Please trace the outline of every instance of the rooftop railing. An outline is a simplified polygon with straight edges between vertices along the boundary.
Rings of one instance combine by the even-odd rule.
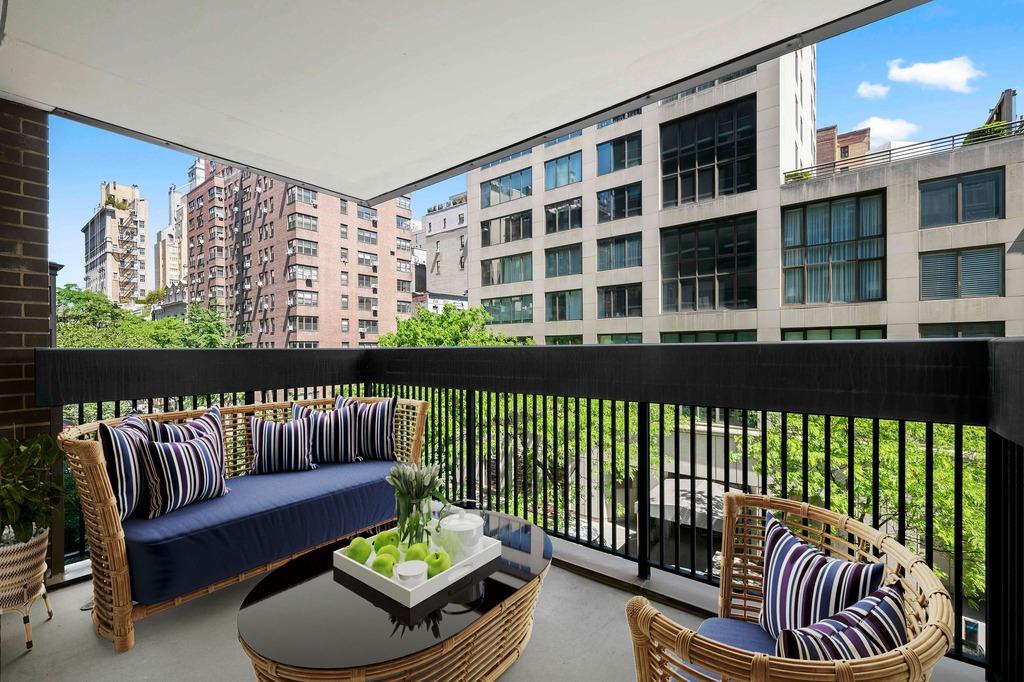
[[[791,171],[784,173],[784,179],[786,184],[825,177],[848,171],[854,171],[875,166],[952,151],[984,143],[1024,134],[1024,119],[1010,122],[996,122],[971,131],[926,141],[914,143],[853,157],[838,159],[831,162]]]
[[[785,496],[828,507],[882,528],[921,555],[936,570],[952,595],[957,626],[952,657],[986,665],[993,672],[1014,670],[1015,647],[1023,638],[1024,591],[1021,584],[1024,470],[1024,339],[963,340],[699,344],[620,346],[271,350],[37,350],[36,384],[38,404],[62,406],[64,424],[118,416],[133,408],[154,412],[206,406],[346,394],[399,395],[431,401],[423,458],[440,466],[447,497],[529,518],[555,537],[633,562],[641,579],[655,570],[716,585],[723,493],[730,490]],[[66,545],[85,547],[73,525],[68,527]],[[69,500],[69,520],[78,512]]]

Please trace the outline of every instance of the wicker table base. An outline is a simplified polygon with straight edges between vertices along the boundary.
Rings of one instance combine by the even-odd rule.
[[[308,669],[279,664],[256,653],[239,638],[243,650],[252,662],[256,678],[261,681],[307,681],[346,680],[368,682],[388,680],[445,681],[460,681],[495,680],[519,658],[531,635],[535,608],[547,569],[466,629],[449,639],[415,654],[389,662],[361,668],[335,669]]]

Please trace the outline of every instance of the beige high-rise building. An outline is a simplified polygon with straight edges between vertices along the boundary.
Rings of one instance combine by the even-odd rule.
[[[413,276],[410,198],[400,197],[371,208],[245,170],[207,161],[204,178],[187,195],[188,298],[193,302],[225,312],[235,330],[250,347],[279,348],[375,346],[381,334],[396,330],[398,318],[412,314]]]
[[[104,181],[99,188],[100,201],[93,216],[82,228],[85,256],[85,289],[100,292],[116,303],[130,305],[147,294],[150,288],[147,278],[147,254],[149,211],[148,201],[142,197],[138,186]]]
[[[815,48],[809,47],[547,141],[540,145],[485,164],[467,174],[469,301],[490,311],[495,331],[548,344],[900,338],[1024,335],[1024,252],[1019,247],[1020,224],[1024,217],[1024,127],[1008,127],[1005,134],[951,145],[948,139],[909,145],[899,155],[862,153],[855,164],[816,167]],[[844,137],[859,155],[869,144],[867,130]],[[843,146],[830,141],[841,158]]]
[[[420,221],[420,229],[413,233],[414,248],[422,250],[424,258],[426,282],[425,292],[428,296],[440,294],[444,296],[466,298],[468,291],[467,243],[469,220],[469,211],[466,192],[450,196],[449,201],[429,208]]]
[[[154,289],[170,289],[173,285],[183,283],[187,276],[187,250],[185,246],[185,236],[187,232],[186,196],[173,185],[168,189],[168,225],[157,233],[154,247]]]

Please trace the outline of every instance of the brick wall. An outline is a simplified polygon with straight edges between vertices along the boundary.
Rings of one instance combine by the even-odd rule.
[[[45,112],[0,99],[0,432],[9,437],[14,426],[18,436],[49,430],[50,410],[34,406],[34,375],[33,348],[50,344],[48,241],[48,120]]]

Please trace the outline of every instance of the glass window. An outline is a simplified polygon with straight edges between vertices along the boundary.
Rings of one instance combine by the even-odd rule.
[[[548,190],[582,181],[582,153],[578,151],[545,162],[545,189]]]
[[[597,267],[599,271],[642,266],[642,240],[641,233],[634,233],[628,235],[598,240],[597,244],[598,256],[598,263]]]
[[[961,250],[924,253],[920,255],[920,299],[925,300],[995,296],[1003,296],[1003,246],[995,246]]]
[[[661,231],[662,311],[669,312],[697,310],[756,307],[756,214],[747,215],[666,229]]]
[[[597,193],[598,214],[597,222],[600,223],[634,216],[642,215],[641,191],[641,183],[632,184],[606,190]]]
[[[532,323],[533,319],[532,302],[532,295],[527,295],[485,299],[481,299],[481,304],[485,310],[491,317],[490,324]]]
[[[641,283],[601,287],[597,288],[598,300],[598,318],[638,317],[642,315],[642,287]]]
[[[378,234],[376,231],[362,228],[358,228],[357,233],[357,241],[366,244],[378,244]]]
[[[1005,337],[1005,322],[994,322],[957,323],[941,324],[923,324],[919,325],[920,338],[961,338],[984,337]]]
[[[288,241],[288,255],[301,254],[301,255],[318,256],[318,243],[314,241],[302,239],[293,239]]]
[[[920,226],[923,228],[983,220],[1003,218],[1004,188],[1004,170],[1000,168],[985,171],[934,180],[924,181],[919,184],[920,200]]]
[[[582,227],[582,197],[577,197],[572,199],[545,206],[545,232],[549,234]]]
[[[756,99],[752,96],[661,125],[662,207],[672,207],[685,203],[716,196],[750,191],[756,188]]]
[[[583,341],[582,335],[550,335],[545,337],[545,345],[582,345]]]
[[[287,217],[288,230],[301,229],[305,229],[315,231],[318,229],[318,217],[299,213],[293,213]]]
[[[532,168],[528,167],[521,170],[480,183],[481,193],[481,208],[485,208],[527,196],[532,195]]]
[[[498,284],[532,280],[532,253],[525,253],[481,261],[481,280],[482,286],[486,286]]]
[[[639,131],[632,134],[602,143],[597,146],[598,166],[598,176],[641,164],[641,135]]]
[[[598,344],[642,344],[642,333],[622,333],[620,334],[599,334],[597,338]]]
[[[884,299],[885,247],[885,220],[883,195],[878,193],[857,197],[846,197],[783,210],[783,300],[785,304],[802,304],[871,301]]]
[[[481,246],[487,246],[515,241],[532,237],[532,211],[527,210],[517,213],[481,222]]]
[[[546,263],[545,272],[546,277],[555,277],[582,273],[582,244],[575,244],[562,247],[547,249],[544,254]]]
[[[885,327],[838,327],[832,328],[790,329],[782,331],[782,341],[803,340],[813,341],[844,340],[859,340],[882,339],[886,338],[886,332]]]
[[[546,321],[582,320],[582,290],[572,290],[546,293],[545,300]]]
[[[756,341],[756,330],[740,330],[738,331],[713,331],[691,332],[662,332],[661,337],[661,343],[694,343],[717,342],[751,342]]]

